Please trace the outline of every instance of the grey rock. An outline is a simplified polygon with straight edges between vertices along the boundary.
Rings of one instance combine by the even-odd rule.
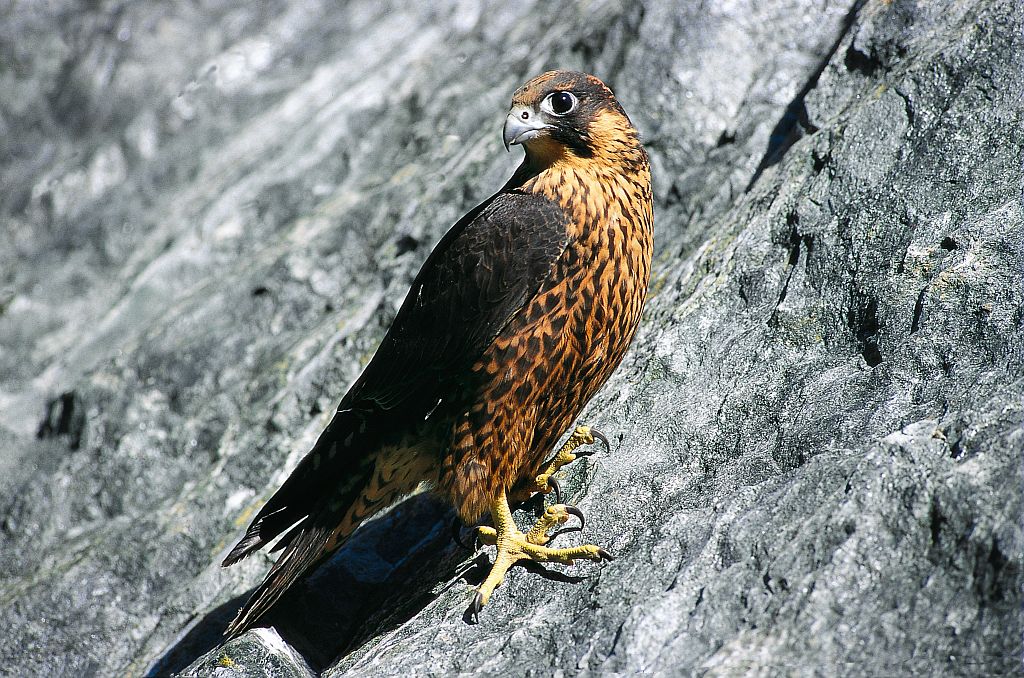
[[[469,672],[506,675],[671,674],[997,674],[1021,671],[1021,474],[1024,446],[1024,224],[1022,209],[1024,19],[1014,0],[682,3],[432,3],[400,9],[374,3],[72,2],[15,3],[0,10],[0,616],[0,666],[13,675],[400,675]],[[613,438],[613,450],[575,463],[562,485],[589,517],[586,532],[562,537],[605,545],[617,560],[545,572],[516,568],[474,626],[463,617],[488,558],[451,542],[449,510],[422,494],[369,524],[266,619],[271,626],[222,645],[219,633],[271,562],[261,555],[222,571],[219,559],[313,441],[341,395],[375,348],[419,265],[449,224],[501,184],[519,160],[501,151],[500,124],[512,90],[551,66],[585,69],[608,81],[645,137],[655,171],[657,247],[652,293],[639,336],[625,362],[583,416]]]
[[[233,639],[214,651],[209,653],[189,667],[187,674],[228,678],[241,675],[272,676],[284,678],[312,678],[316,675],[301,656],[291,647],[271,628],[257,628],[244,636]]]

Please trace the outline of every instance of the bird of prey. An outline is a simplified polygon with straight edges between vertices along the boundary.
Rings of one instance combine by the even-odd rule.
[[[503,188],[462,217],[443,237],[426,260],[375,355],[341,401],[332,420],[294,472],[263,507],[222,565],[229,566],[284,534],[271,551],[284,551],[226,631],[236,636],[257,621],[291,585],[339,549],[362,522],[425,483],[471,525],[489,511],[493,526],[478,527],[480,541],[497,547],[496,560],[469,608],[474,615],[483,607],[512,564],[521,559],[569,564],[577,560],[611,559],[598,545],[551,549],[549,531],[579,511],[560,503],[548,507],[531,530],[521,532],[513,520],[509,503],[556,489],[551,475],[576,457],[574,450],[604,436],[580,425],[551,459],[548,454],[620,362],[637,329],[648,287],[653,239],[652,193],[648,160],[636,130],[609,88],[593,75],[553,70],[529,81],[515,92],[503,128],[504,146],[523,145],[526,156]]]

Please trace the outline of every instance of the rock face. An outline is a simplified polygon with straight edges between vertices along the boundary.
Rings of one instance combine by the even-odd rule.
[[[1015,0],[678,3],[437,3],[387,12],[376,3],[65,2],[13,4],[0,11],[0,616],[0,666],[14,675],[405,675],[478,671],[490,675],[668,672],[725,674],[979,674],[1021,669],[1021,468],[1024,449],[1024,225],[1021,208],[1024,69],[1021,8]],[[651,299],[634,349],[583,417],[613,437],[613,450],[576,463],[564,483],[569,498],[588,514],[587,531],[562,538],[597,542],[618,556],[614,562],[545,572],[516,569],[474,626],[462,617],[488,556],[464,551],[450,540],[451,513],[421,494],[369,525],[266,619],[274,626],[219,646],[222,629],[271,562],[262,554],[226,571],[217,565],[253,513],[305,452],[380,339],[416,270],[448,225],[501,184],[520,160],[501,151],[500,125],[513,89],[551,66],[590,70],[610,84],[644,136],[655,170],[657,249]]]

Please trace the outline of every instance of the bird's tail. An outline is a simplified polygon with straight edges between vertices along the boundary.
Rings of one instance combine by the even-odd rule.
[[[356,468],[331,495],[323,498],[309,515],[292,527],[273,547],[270,553],[284,550],[263,581],[239,611],[224,633],[229,637],[239,635],[268,611],[293,584],[340,548],[363,521],[376,511],[366,511],[366,494],[374,485],[373,481],[377,474],[374,463]],[[250,537],[249,532],[233,550],[234,560],[230,554],[223,564],[228,565],[263,544],[258,534],[252,544],[246,544]],[[266,517],[273,519],[273,514]]]
[[[311,519],[321,510],[325,499],[333,499],[334,504],[349,504],[356,499],[363,486],[372,474],[374,458],[372,451],[378,447],[379,441],[374,432],[369,430],[365,413],[350,409],[339,409],[308,454],[301,461],[285,482],[256,514],[243,537],[229,553],[221,565],[226,567],[238,562],[276,538],[290,527],[291,532],[276,545],[274,550],[282,549],[297,536],[296,527],[308,527]]]
[[[267,612],[294,582],[322,562],[343,545],[360,524],[413,490],[425,476],[430,457],[424,455],[415,447],[400,444],[379,449],[375,454],[362,456],[361,463],[349,466],[349,473],[333,485],[307,515],[290,529],[270,551],[285,551],[225,631],[229,637],[240,634]],[[235,562],[265,543],[269,532],[262,533],[259,523],[271,525],[279,533],[288,527],[272,510],[258,519],[224,562],[225,566]]]
[[[363,503],[359,501],[375,475],[375,455],[365,450],[376,448],[374,436],[367,430],[362,414],[351,410],[339,410],[312,449],[282,486],[261,509],[241,539],[222,562],[225,567],[234,564],[285,533],[270,551],[285,551],[227,629],[226,635],[233,636],[242,632],[268,610],[294,582],[339,548],[364,518],[356,509]]]
[[[328,521],[307,519],[292,529],[273,550],[284,548],[285,552],[273,566],[265,579],[242,607],[224,632],[226,636],[233,637],[242,633],[272,607],[294,582],[321,562],[343,544],[348,535],[337,534],[336,525],[330,525]]]

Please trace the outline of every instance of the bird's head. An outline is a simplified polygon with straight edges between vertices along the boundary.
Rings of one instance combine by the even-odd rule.
[[[523,144],[528,162],[533,165],[548,166],[560,160],[612,159],[616,156],[642,152],[636,130],[608,87],[596,77],[578,72],[559,70],[545,73],[529,81],[514,93],[511,107],[503,126],[503,140],[507,151],[512,145]]]

